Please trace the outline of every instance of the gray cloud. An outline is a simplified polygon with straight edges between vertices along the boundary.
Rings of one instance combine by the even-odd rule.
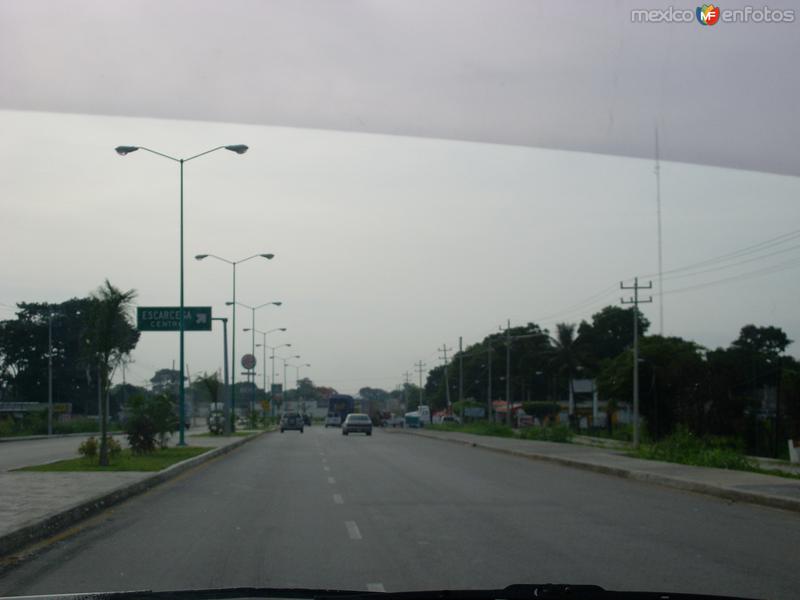
[[[654,155],[653,128],[659,123],[662,156],[668,160],[800,175],[800,85],[794,60],[800,53],[799,24],[639,24],[631,22],[631,9],[648,7],[639,2],[553,2],[450,0],[435,2],[306,1],[292,2],[182,0],[125,2],[50,0],[0,3],[0,108],[204,120],[448,138],[643,157]]]

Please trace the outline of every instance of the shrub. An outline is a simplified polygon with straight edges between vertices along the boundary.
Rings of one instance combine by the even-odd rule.
[[[560,408],[559,404],[555,402],[533,401],[535,402],[523,402],[522,407],[525,413],[539,419],[541,421],[548,417],[553,417],[559,414]]]
[[[134,454],[145,454],[155,450],[157,443],[162,448],[166,447],[167,435],[178,428],[178,420],[175,414],[173,402],[170,397],[163,395],[148,397],[138,395],[129,399],[126,409],[128,417],[125,424],[125,429],[131,449]]]
[[[118,458],[122,452],[122,448],[119,442],[115,438],[108,436],[106,439],[107,447],[109,456],[111,460]]]
[[[742,443],[738,440],[718,437],[699,438],[686,428],[682,426],[676,429],[674,433],[660,441],[652,444],[645,444],[632,453],[636,456],[642,458],[690,465],[739,470],[756,470],[758,465],[744,455]]]
[[[92,461],[97,457],[99,445],[97,440],[93,435],[82,442],[79,446],[78,452],[85,458]]]

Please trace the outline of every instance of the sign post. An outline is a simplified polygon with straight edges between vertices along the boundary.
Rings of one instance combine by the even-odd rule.
[[[242,356],[241,363],[242,367],[247,370],[246,376],[251,384],[251,397],[250,412],[254,414],[255,408],[255,372],[254,370],[257,363],[256,358],[253,354],[246,354]]]

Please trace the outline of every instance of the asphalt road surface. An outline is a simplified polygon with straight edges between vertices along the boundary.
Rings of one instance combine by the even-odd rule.
[[[0,595],[235,586],[291,586],[386,590],[496,587],[525,582],[594,583],[613,589],[716,593],[768,598],[796,598],[800,585],[800,515],[702,496],[399,433],[375,432],[374,436],[342,436],[339,430],[314,426],[300,432],[272,433],[90,520],[74,534],[55,542],[0,578]]]

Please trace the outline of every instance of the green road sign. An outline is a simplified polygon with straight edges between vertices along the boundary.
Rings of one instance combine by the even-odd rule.
[[[180,331],[180,307],[137,307],[137,330],[142,331]],[[212,324],[212,314],[211,307],[192,307],[184,306],[184,331],[210,331]]]

